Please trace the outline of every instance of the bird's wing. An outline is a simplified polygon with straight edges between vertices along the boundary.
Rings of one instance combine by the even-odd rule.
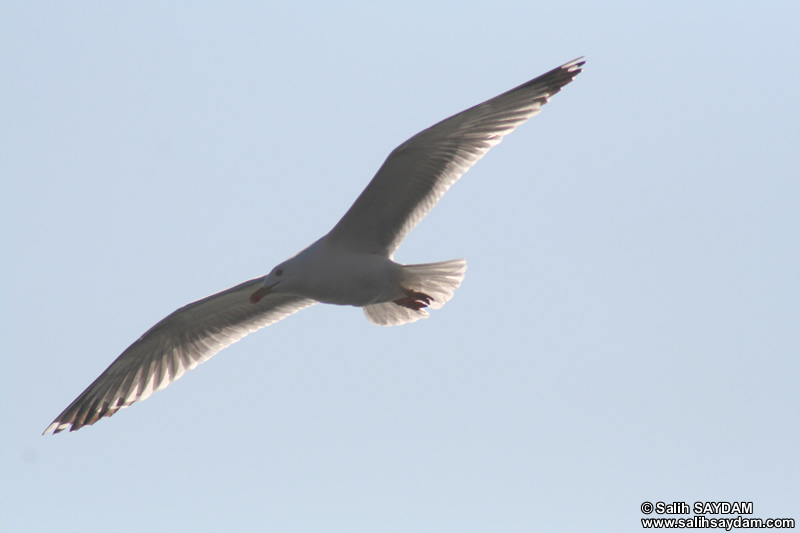
[[[248,281],[180,308],[156,324],[129,347],[78,397],[48,426],[44,433],[58,433],[66,429],[74,431],[86,425],[91,425],[101,418],[113,415],[118,410],[145,399],[154,392],[162,389],[224,348],[238,341],[245,336],[315,303],[314,300],[279,294],[270,294],[255,305],[250,302],[250,294],[263,284],[264,277]]]
[[[442,121],[414,136],[393,150],[370,183],[343,217],[326,237],[328,241],[349,250],[391,256],[407,234],[433,207],[448,189],[454,183],[492,147],[501,142],[502,138],[540,111],[541,106],[579,74],[585,62],[580,58],[563,65],[518,87]]]

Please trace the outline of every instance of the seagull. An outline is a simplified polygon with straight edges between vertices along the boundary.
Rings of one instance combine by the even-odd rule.
[[[580,57],[485,102],[458,113],[418,133],[393,150],[362,193],[330,232],[297,254],[276,266],[267,274],[181,307],[152,327],[133,343],[46,428],[43,434],[78,430],[150,396],[245,336],[316,303],[323,303],[361,307],[370,323],[385,326],[405,324],[428,317],[427,309],[439,309],[450,299],[463,280],[467,262],[463,259],[424,264],[403,265],[393,261],[393,254],[410,230],[415,227],[459,178],[505,136],[539,112],[543,105],[581,72],[585,61]]]

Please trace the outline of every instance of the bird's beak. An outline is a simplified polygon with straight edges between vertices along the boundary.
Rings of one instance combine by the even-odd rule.
[[[277,282],[273,284],[268,286],[263,286],[251,294],[250,299],[251,303],[254,304],[258,303],[261,299],[269,294],[274,286],[278,284]]]

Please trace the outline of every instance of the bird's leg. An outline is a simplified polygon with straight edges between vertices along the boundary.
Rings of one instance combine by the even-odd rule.
[[[408,289],[404,289],[407,296],[393,301],[395,303],[401,306],[415,310],[419,310],[428,306],[433,300],[433,298],[426,294]]]

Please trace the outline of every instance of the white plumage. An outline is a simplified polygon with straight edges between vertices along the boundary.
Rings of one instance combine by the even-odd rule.
[[[269,274],[184,306],[160,321],[130,346],[46,428],[45,433],[79,429],[147,397],[181,377],[185,373],[248,334],[318,302],[362,307],[370,322],[380,325],[398,325],[429,316],[425,308],[440,309],[453,295],[463,278],[467,263],[462,259],[418,265],[402,265],[392,261],[393,254],[409,231],[419,223],[455,181],[508,133],[539,112],[542,106],[581,71],[584,61],[578,58],[516,88],[440,122],[414,136],[393,150],[361,195],[329,233],[293,257],[275,267]]]

